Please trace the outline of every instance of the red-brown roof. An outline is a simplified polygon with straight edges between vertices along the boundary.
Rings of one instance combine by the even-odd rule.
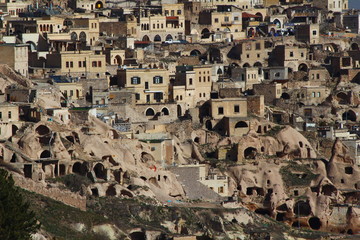
[[[135,44],[149,44],[152,42],[148,41],[135,41]]]
[[[261,17],[253,14],[252,14],[244,12],[242,14],[242,18],[258,18]]]
[[[166,19],[169,20],[178,20],[178,17],[176,16],[167,16]]]

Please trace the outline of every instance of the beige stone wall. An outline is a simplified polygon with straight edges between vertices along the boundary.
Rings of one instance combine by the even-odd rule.
[[[247,100],[244,98],[233,98],[229,99],[213,99],[210,101],[211,107],[211,116],[215,119],[220,119],[224,117],[247,117],[247,110],[248,112],[247,105]],[[238,112],[236,112],[237,110],[237,106],[238,108]],[[222,114],[221,111],[221,107],[222,109]]]
[[[265,106],[264,101],[264,97],[263,95],[259,95],[257,96],[248,96],[247,99],[247,108],[250,114],[251,113],[260,116],[264,116],[264,112]]]
[[[122,69],[118,71],[118,86],[123,87],[133,90],[135,94],[138,94],[138,99],[136,99],[136,104],[157,103],[164,103],[168,101],[169,81],[169,72],[165,69],[154,69],[135,68],[131,69]],[[163,93],[163,99],[157,102],[155,98],[155,93]],[[132,78],[134,77],[140,78],[140,84],[132,84]],[[155,79],[157,77],[162,77],[162,83],[157,83]]]
[[[73,100],[78,100],[83,98],[83,91],[82,84],[80,83],[59,83],[57,84],[61,92],[62,93],[67,96],[68,99]]]

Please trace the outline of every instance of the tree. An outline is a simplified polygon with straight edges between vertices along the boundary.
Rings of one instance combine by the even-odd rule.
[[[14,186],[14,181],[11,175],[9,175],[7,171],[3,169],[0,169],[0,239],[5,240],[27,240],[31,238],[31,234],[36,232],[40,227],[35,216],[35,213],[29,210],[29,202],[25,201],[20,193],[18,188]]]

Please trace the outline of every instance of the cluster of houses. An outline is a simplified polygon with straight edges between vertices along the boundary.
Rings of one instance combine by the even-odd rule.
[[[0,0],[0,54],[0,64],[7,64],[19,74],[38,84],[31,88],[12,86],[0,93],[1,103],[0,111],[1,139],[8,139],[27,121],[58,120],[66,124],[70,119],[71,113],[80,109],[92,109],[91,113],[127,136],[149,142],[154,145],[154,156],[164,164],[173,164],[174,152],[173,142],[164,131],[166,125],[182,119],[189,119],[225,136],[236,136],[246,134],[250,128],[249,119],[254,115],[281,124],[292,124],[303,130],[318,131],[322,137],[343,137],[350,145],[359,146],[354,128],[360,119],[360,100],[359,89],[346,84],[360,84],[360,40],[357,36],[360,30],[360,12],[348,8],[348,0],[191,0],[108,1],[100,0],[38,1]],[[39,109],[35,104],[39,96],[57,92],[61,93],[59,108]],[[320,120],[332,114],[340,119],[332,126],[319,126]],[[335,101],[339,107],[335,110],[326,105],[326,101]],[[342,87],[335,90],[331,83],[342,83]],[[353,154],[360,156],[359,150]]]

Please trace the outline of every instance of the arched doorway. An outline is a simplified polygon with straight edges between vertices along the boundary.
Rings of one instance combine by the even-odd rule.
[[[95,7],[96,9],[100,9],[103,8],[103,3],[101,1],[97,1],[99,2],[96,2]]]
[[[75,162],[72,167],[72,173],[76,173],[82,175],[83,175],[83,171],[82,164],[79,162]]]
[[[83,42],[86,42],[86,37],[87,37],[85,32],[81,31],[83,32],[80,32],[79,36],[79,40]]]
[[[286,100],[290,99],[290,95],[287,93],[282,93],[281,98]]]
[[[76,32],[72,32],[70,35],[70,37],[72,41],[76,41],[78,38],[78,37]]]
[[[172,35],[168,34],[165,39],[167,41],[173,40],[173,39]]]
[[[18,127],[16,125],[12,125],[12,136],[16,134],[18,130]]]
[[[259,62],[255,62],[253,66],[256,67],[262,67],[262,64]]]
[[[248,37],[253,37],[255,34],[255,32],[254,28],[250,28],[248,31]]]
[[[250,65],[249,63],[245,63],[244,65],[243,63],[243,68],[247,68],[251,66]]]
[[[93,169],[95,173],[96,178],[102,179],[106,180],[106,170],[104,166],[102,165],[104,164],[98,163],[94,166],[94,168]]]
[[[303,63],[299,65],[298,70],[300,71],[307,72],[308,70],[308,66],[305,64]]]
[[[256,155],[257,155],[257,151],[256,148],[250,147],[249,147],[245,149],[244,152],[244,158],[247,159],[255,159]]]
[[[161,37],[158,35],[157,34],[154,38],[154,42],[161,42]]]
[[[248,126],[248,124],[247,123],[243,121],[240,121],[236,123],[235,128],[247,128]]]
[[[50,151],[46,150],[45,150],[40,154],[40,158],[50,158],[51,156],[51,155]]]
[[[195,49],[190,52],[190,56],[200,56],[201,54],[201,52],[199,50]]]
[[[349,111],[344,112],[342,116],[342,120],[347,121],[357,122],[356,121],[357,117],[356,113],[352,110],[347,110]]]
[[[281,22],[277,19],[276,18],[273,22],[276,26],[277,28],[281,28]]]
[[[119,66],[123,65],[122,64],[122,58],[118,55],[116,55],[115,58],[116,64]]]
[[[142,39],[142,41],[146,42],[150,42],[150,38],[146,35],[144,35]]]
[[[201,33],[201,39],[206,39],[210,37],[210,33],[209,29],[205,28],[204,28]]]
[[[169,110],[168,109],[164,107],[161,111],[163,114],[164,115],[169,115]]]
[[[155,111],[151,108],[148,108],[145,113],[146,116],[154,116],[155,115]]]
[[[258,13],[254,14],[259,17],[259,21],[262,22],[263,20],[263,16],[259,11]]]
[[[359,45],[356,43],[352,43],[351,46],[351,50],[356,51],[360,50],[359,49]]]

